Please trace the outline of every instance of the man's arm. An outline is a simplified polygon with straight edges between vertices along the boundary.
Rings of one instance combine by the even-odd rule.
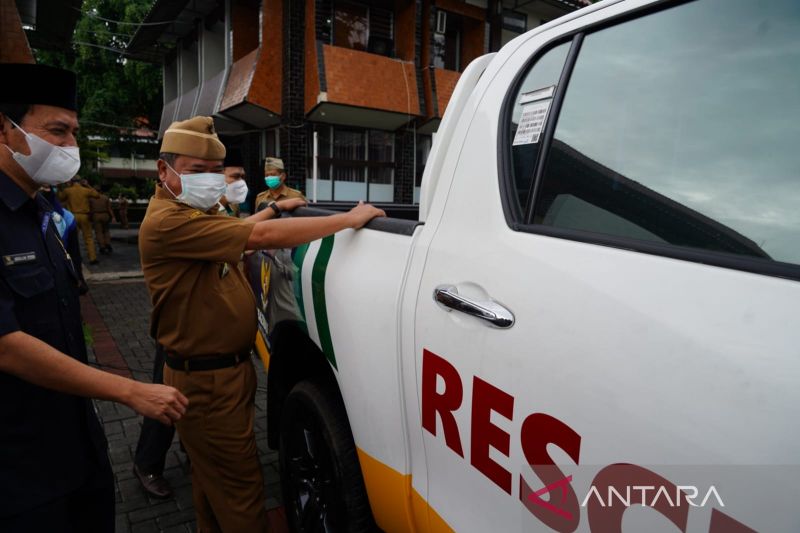
[[[247,241],[246,250],[289,248],[316,240],[348,228],[358,229],[362,227],[371,219],[378,216],[386,216],[383,211],[368,204],[360,204],[346,213],[341,213],[328,216],[282,219],[262,221],[255,224]]]
[[[90,367],[62,353],[36,338],[20,331],[16,331],[0,337],[0,372],[7,373],[38,386],[69,394],[91,398],[115,401],[127,405],[145,417],[157,419],[166,425],[180,419],[185,412],[189,401],[176,389],[162,385],[142,383]]]
[[[307,205],[304,199],[294,198],[292,199],[281,200],[275,203],[281,211],[292,211],[298,207]],[[275,218],[275,211],[272,209],[263,209],[250,216],[245,218],[246,221],[259,222]]]

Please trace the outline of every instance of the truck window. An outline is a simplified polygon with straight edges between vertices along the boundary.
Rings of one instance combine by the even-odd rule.
[[[534,140],[530,136],[523,138],[522,132],[517,135],[523,111],[527,111],[523,127],[531,126],[530,113],[534,107],[541,109],[547,102],[531,100],[540,90],[542,95],[550,94],[549,88],[555,87],[561,74],[571,43],[566,42],[549,50],[531,65],[514,97],[510,128],[512,163],[511,167],[513,196],[517,208],[522,209],[525,205],[530,188],[540,144],[538,139],[534,142],[525,142]]]
[[[795,0],[756,2],[749,0],[700,0],[645,15],[586,35],[570,78],[535,203],[533,224],[592,235],[661,244],[669,247],[800,265],[800,96],[800,3]],[[522,171],[514,155],[515,172]]]

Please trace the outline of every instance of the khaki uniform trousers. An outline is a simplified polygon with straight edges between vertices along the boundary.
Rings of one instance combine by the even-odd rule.
[[[88,213],[73,213],[75,218],[76,224],[80,232],[82,233],[87,251],[89,261],[96,261],[96,255],[95,246],[90,218]]]
[[[110,234],[109,230],[110,216],[107,212],[102,213],[94,213],[92,216],[92,222],[99,247],[103,249],[111,244]]]
[[[246,361],[234,367],[216,370],[187,372],[164,367],[164,383],[180,390],[190,400],[187,412],[176,424],[177,431],[191,461],[193,500],[196,512],[198,533],[262,533],[267,531],[267,516],[265,506],[264,482],[254,432],[256,377],[252,361]]]

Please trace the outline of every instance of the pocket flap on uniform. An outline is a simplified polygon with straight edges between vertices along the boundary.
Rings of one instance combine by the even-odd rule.
[[[22,297],[31,297],[51,289],[54,287],[54,280],[52,275],[44,268],[39,266],[28,268],[12,267],[5,279],[10,288]]]

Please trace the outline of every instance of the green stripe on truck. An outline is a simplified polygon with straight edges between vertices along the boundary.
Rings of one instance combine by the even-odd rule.
[[[331,336],[327,313],[325,294],[325,278],[327,266],[333,249],[335,235],[330,235],[322,240],[321,246],[315,260],[312,272],[312,288],[313,304],[319,338],[323,352],[331,364],[338,370],[333,346]]]
[[[306,316],[304,306],[302,286],[302,270],[303,262],[309,247],[308,243],[297,246],[293,255],[293,262],[297,269],[297,274],[294,278],[293,288],[298,307],[304,323],[306,323]]]

